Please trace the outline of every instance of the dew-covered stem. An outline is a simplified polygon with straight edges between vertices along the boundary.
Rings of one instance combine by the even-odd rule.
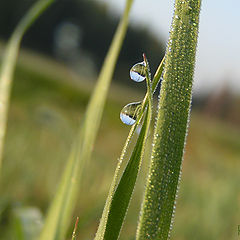
[[[161,76],[163,72],[164,64],[164,58],[163,58],[153,78],[152,85],[152,92],[154,93],[160,81]],[[148,92],[147,92],[143,100],[142,107],[142,109],[146,109],[145,108],[148,102]]]
[[[146,79],[147,89],[147,93],[146,95],[148,99],[148,106],[151,112],[152,110],[152,106],[153,96],[152,85],[150,71],[149,64],[145,54],[143,54],[144,61],[146,66],[145,71]],[[142,109],[144,110],[144,105],[143,103]],[[151,114],[152,116],[152,113]]]
[[[117,239],[119,234],[120,229],[123,222],[132,193],[141,163],[141,159],[142,159],[148,132],[150,127],[152,111],[152,101],[151,82],[148,62],[145,57],[144,60],[145,61],[144,68],[142,74],[146,76],[147,90],[148,102],[147,111],[141,107],[140,112],[137,117],[130,131],[124,146],[116,168],[112,183],[109,192],[105,205],[100,223],[94,240],[112,239],[110,240]],[[139,126],[140,122],[143,122],[143,125],[135,147],[132,154],[130,159],[127,163],[126,167],[121,177],[120,176],[122,169],[123,162],[126,162],[126,152],[132,138],[137,127]],[[124,183],[128,177],[127,186]],[[126,124],[125,120],[122,122]],[[142,116],[145,114],[145,117]],[[120,197],[118,197],[120,193]]]
[[[154,93],[160,81],[161,76],[163,72],[164,66],[164,64],[165,56],[160,63],[153,78],[152,86],[153,92]]]
[[[115,190],[117,186],[119,179],[124,158],[125,158],[125,155],[130,143],[136,129],[139,124],[140,120],[140,118],[139,118],[136,123],[131,128],[123,148],[119,159],[117,163],[117,166],[115,170],[112,182],[110,188],[105,205],[103,211],[102,215],[97,232],[95,237],[94,240],[99,240],[103,239],[107,222],[108,218],[108,214],[109,212],[110,206],[113,196]]]
[[[153,145],[151,157],[151,164],[148,177],[137,233],[137,240],[154,239],[163,240],[168,239],[175,209],[177,190],[181,173],[181,166],[191,103],[192,91],[192,82],[194,69],[196,48],[198,33],[199,17],[201,0],[175,0],[175,11],[172,23],[165,60],[164,72],[159,101],[157,118],[154,133]]]

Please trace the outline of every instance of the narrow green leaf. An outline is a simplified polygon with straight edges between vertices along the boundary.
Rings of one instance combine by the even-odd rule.
[[[145,145],[150,124],[151,120],[151,111],[148,110],[144,120],[138,139],[130,159],[126,167],[118,185],[112,199],[109,211],[108,218],[104,235],[103,240],[114,240],[118,238],[127,210],[134,188],[140,167],[142,158],[144,153]]]
[[[162,75],[164,67],[164,58],[163,58],[159,65],[157,70],[154,76],[152,84],[152,88],[153,92],[152,90],[153,94],[155,92],[158,85],[161,79],[160,79]],[[142,106],[143,105],[142,109],[145,109],[146,106],[148,101],[148,92],[147,92],[144,98],[143,102]]]
[[[201,0],[175,0],[175,9],[168,46],[165,59],[165,66],[158,109],[158,113],[154,135],[151,163],[140,219],[137,232],[137,240],[143,240],[147,239],[156,240],[164,240],[168,239],[171,228],[172,220],[175,210],[175,204],[178,186],[181,173],[181,166],[189,116],[191,102],[192,88],[192,82],[194,69],[198,30],[200,8]]]
[[[127,149],[128,149],[130,143],[136,129],[139,123],[137,120],[136,124],[134,124],[130,130],[130,131],[125,143],[119,159],[117,165],[112,182],[110,188],[107,198],[99,225],[95,238],[95,240],[98,240],[103,239],[103,238],[107,223],[109,210],[113,195],[117,185],[120,173]]]
[[[145,104],[135,124],[131,129],[122,152],[121,156],[116,169],[113,180],[106,203],[104,209],[103,213],[95,239],[96,240],[109,239],[113,240],[118,238],[128,207],[134,188],[140,167],[141,163],[150,126],[152,113],[152,89],[150,77],[149,68],[147,60],[144,54],[144,60],[146,64],[146,68],[147,92],[148,101],[147,112],[144,118],[142,127],[137,141],[129,161],[117,186],[117,182],[119,177],[121,164],[125,157],[125,153],[128,145],[131,139],[136,128],[139,124],[145,109]]]
[[[22,19],[17,26],[12,35],[7,45],[1,68],[0,75],[0,170],[1,168],[3,151],[4,139],[6,131],[6,127],[8,110],[10,94],[11,89],[14,70],[16,63],[19,50],[20,43],[23,36],[26,31],[48,6],[54,2],[54,0],[38,0],[32,7]]]
[[[155,74],[153,78],[153,80],[152,87],[154,93],[160,81],[161,76],[163,72],[164,66],[164,59],[166,58],[163,58],[159,65]]]
[[[99,240],[104,238],[103,237],[107,223],[109,210],[112,199],[113,196],[119,179],[122,166],[123,163],[125,159],[125,155],[132,138],[136,129],[139,125],[140,120],[142,117],[148,101],[148,92],[147,92],[144,98],[142,106],[142,110],[139,114],[139,121],[136,122],[132,127],[127,138],[122,151],[114,174],[113,181],[112,181],[108,195],[104,208],[100,223],[96,234],[95,240]],[[154,76],[153,81],[152,87],[154,92],[160,80],[161,75],[162,75],[164,63],[164,59],[163,59],[160,64]]]
[[[80,184],[82,173],[85,163],[90,157],[100,123],[105,102],[111,80],[118,55],[127,30],[129,13],[132,5],[133,0],[127,0],[124,14],[120,22],[105,60],[96,85],[92,95],[88,106],[83,124],[80,129],[69,158],[58,190],[50,207],[45,224],[44,229],[40,237],[41,240],[50,240],[54,239],[59,240],[63,239],[71,219],[71,214],[76,202],[77,194]]]

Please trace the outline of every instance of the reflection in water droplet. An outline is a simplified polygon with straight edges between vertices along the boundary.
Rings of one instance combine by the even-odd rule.
[[[136,122],[138,110],[140,107],[142,103],[143,102],[133,102],[135,103],[130,103],[125,106],[121,111],[120,114],[120,118],[123,123],[128,125],[132,125]]]
[[[130,76],[133,81],[140,82],[144,81],[146,79],[145,72],[145,63],[143,62],[142,62],[135,64],[130,70]]]

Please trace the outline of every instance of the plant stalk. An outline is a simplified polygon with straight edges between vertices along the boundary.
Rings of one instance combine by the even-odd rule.
[[[148,176],[144,199],[142,206],[137,232],[137,240],[144,240],[148,239],[155,240],[164,240],[168,239],[172,225],[176,202],[177,193],[181,172],[183,154],[186,137],[192,96],[192,85],[195,61],[201,0],[175,0],[175,10],[171,28],[165,60],[164,72],[158,108],[158,113],[155,126],[150,168]]]

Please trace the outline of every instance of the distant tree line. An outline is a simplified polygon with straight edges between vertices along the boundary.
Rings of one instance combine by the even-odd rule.
[[[58,26],[64,22],[70,22],[77,26],[81,29],[82,37],[80,47],[89,52],[99,70],[105,56],[119,20],[119,16],[109,13],[108,9],[106,5],[92,0],[57,0],[37,21],[31,28],[25,36],[22,43],[26,47],[38,50],[50,55],[54,57],[54,35]],[[130,25],[123,47],[121,51],[115,76],[119,80],[124,81],[128,81],[128,76],[123,74],[126,68],[130,68],[135,62],[140,60],[144,51],[149,58],[150,64],[154,70],[163,56],[165,46],[149,31],[147,27],[143,28],[137,28]],[[36,0],[0,0],[0,38],[7,40],[12,32],[14,28],[24,14]]]

